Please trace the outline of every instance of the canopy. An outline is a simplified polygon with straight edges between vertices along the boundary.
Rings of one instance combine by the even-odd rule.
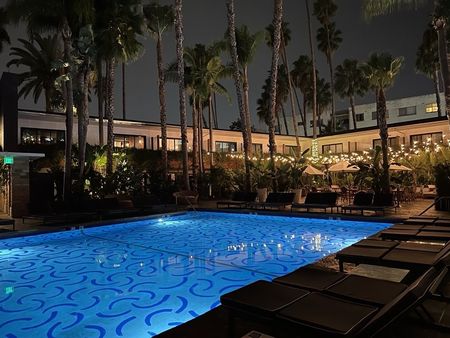
[[[412,171],[412,169],[403,165],[395,164],[390,164],[389,169],[389,170],[394,171]]]
[[[329,167],[328,171],[331,172],[340,172],[349,173],[356,172],[360,170],[358,166],[354,165],[352,165],[347,161],[341,161]]]
[[[311,165],[308,165],[303,172],[303,174],[307,175],[316,176],[323,176],[324,174],[323,172],[316,168]]]

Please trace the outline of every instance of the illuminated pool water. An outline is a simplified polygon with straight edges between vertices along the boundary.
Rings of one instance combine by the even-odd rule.
[[[220,295],[259,279],[270,280],[336,251],[388,226],[384,223],[362,222],[204,212],[194,212],[174,216],[79,230],[10,239],[0,241],[0,337],[58,337],[131,337],[136,338],[152,336],[189,320],[217,306]]]

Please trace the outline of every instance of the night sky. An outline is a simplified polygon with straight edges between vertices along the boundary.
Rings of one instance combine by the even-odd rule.
[[[431,6],[415,11],[405,11],[390,15],[376,18],[369,23],[364,21],[361,10],[361,1],[353,0],[337,0],[338,10],[335,20],[338,29],[342,30],[343,42],[334,57],[335,66],[346,58],[354,58],[364,61],[371,52],[389,52],[395,56],[404,56],[405,64],[394,86],[387,93],[388,99],[419,95],[433,92],[432,82],[421,74],[417,74],[414,68],[416,51],[427,24],[430,20]],[[134,120],[159,121],[159,109],[156,70],[156,43],[148,37],[142,40],[146,51],[141,59],[127,65],[126,69],[127,93],[127,117]],[[196,43],[208,44],[223,37],[227,24],[225,0],[184,0],[184,20],[185,46],[192,46]],[[287,49],[288,57],[291,63],[301,54],[309,54],[304,0],[285,0],[284,10],[285,21],[289,22],[292,39]],[[236,0],[236,25],[247,24],[252,31],[263,30],[272,20],[273,0]],[[256,102],[260,95],[262,86],[268,75],[271,59],[271,51],[262,43],[258,50],[258,54],[249,69],[250,77],[250,105],[255,126],[263,127],[256,116]],[[227,128],[238,116],[233,80],[225,80],[221,82],[226,86],[231,97],[231,102],[219,97],[218,102],[219,128]],[[168,122],[177,124],[179,120],[178,101],[178,87],[170,82],[166,87],[168,107]],[[164,35],[165,61],[168,63],[175,60],[175,39],[172,31]],[[118,68],[116,91],[116,117],[122,117],[121,82],[121,72]],[[320,76],[329,79],[328,67],[324,55],[316,51],[316,56]],[[23,27],[10,26],[9,30],[13,46],[18,46],[17,37],[26,37]],[[43,109],[42,101],[36,106],[31,99],[19,102],[19,108]],[[7,70],[6,63],[10,59],[7,45],[0,57],[0,63],[3,71]],[[361,99],[357,99],[357,103],[373,102],[373,94]],[[346,108],[348,103],[337,98],[337,108]],[[91,115],[97,115],[95,98],[91,108]],[[312,29],[317,30],[319,23],[314,19]],[[171,4],[175,1],[164,0],[160,3]],[[14,73],[18,69],[13,66],[8,70]],[[0,4],[4,5],[7,0],[0,0]]]

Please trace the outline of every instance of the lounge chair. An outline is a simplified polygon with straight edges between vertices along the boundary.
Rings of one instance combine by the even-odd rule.
[[[384,216],[387,210],[392,208],[396,209],[396,206],[394,204],[394,197],[392,193],[388,194],[380,195],[374,194],[371,192],[359,192],[355,195],[354,200],[352,205],[340,207],[343,213],[351,212],[355,210],[360,212],[362,216],[365,211],[372,211],[376,213],[381,212]]]
[[[0,226],[12,226],[12,231],[15,231],[15,220],[13,219],[0,219]],[[0,231],[4,229],[0,228]]]
[[[270,192],[265,202],[254,202],[248,204],[249,208],[256,209],[284,209],[288,206],[292,204],[295,197],[295,193],[282,193]]]
[[[335,207],[337,211],[339,207],[336,203],[338,197],[338,193],[334,192],[309,192],[306,197],[304,203],[293,203],[290,211],[294,211],[294,209],[306,209],[307,213],[311,209],[321,209],[325,211],[330,208],[332,212]]]
[[[243,208],[247,207],[249,203],[254,202],[257,196],[257,192],[246,192],[238,191],[233,193],[231,200],[219,201],[217,203],[217,208],[220,208],[220,206],[224,206],[228,208]]]
[[[320,292],[309,292],[304,289],[262,281],[258,281],[221,297],[222,304],[231,310],[230,319],[239,316],[258,318],[262,321],[273,321],[273,328],[280,331],[276,336],[286,337],[313,336],[369,336],[378,332],[407,311],[420,303],[427,294],[433,283],[439,276],[440,270],[432,266],[410,285],[365,277],[347,275]]]

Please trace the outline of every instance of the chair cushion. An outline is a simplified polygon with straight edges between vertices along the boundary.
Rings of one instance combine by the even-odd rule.
[[[443,245],[438,244],[434,244],[419,242],[401,242],[396,248],[398,249],[415,250],[432,252],[436,253],[441,251],[444,247]]]
[[[382,258],[383,261],[394,263],[401,263],[417,265],[433,265],[437,257],[437,253],[426,251],[413,250],[399,249],[393,249]]]
[[[392,248],[398,245],[398,242],[386,240],[370,239],[363,239],[354,244],[356,246],[370,247],[381,248]]]
[[[349,277],[344,279],[327,289],[327,291],[337,295],[378,305],[385,305],[397,296],[407,288],[406,284],[361,276],[351,275]]]
[[[308,266],[305,266],[294,271],[286,275],[273,279],[274,282],[290,286],[295,287],[313,290],[322,290],[330,286],[340,280],[346,276],[346,274],[330,270],[326,270]]]
[[[359,327],[378,311],[378,307],[349,301],[324,294],[314,292],[302,298],[283,309],[277,314],[277,318],[281,320],[286,320],[292,323],[314,327],[329,332],[344,334],[356,329]]]
[[[236,290],[221,296],[220,300],[223,305],[234,309],[246,311],[253,313],[258,313],[265,316],[273,316],[275,312],[290,304],[296,300],[304,296],[309,293],[308,291],[279,284],[266,281],[260,280]]]
[[[336,254],[336,258],[342,258],[351,256],[355,256],[364,258],[375,259],[379,259],[389,251],[389,248],[367,247],[350,246],[340,251]]]

